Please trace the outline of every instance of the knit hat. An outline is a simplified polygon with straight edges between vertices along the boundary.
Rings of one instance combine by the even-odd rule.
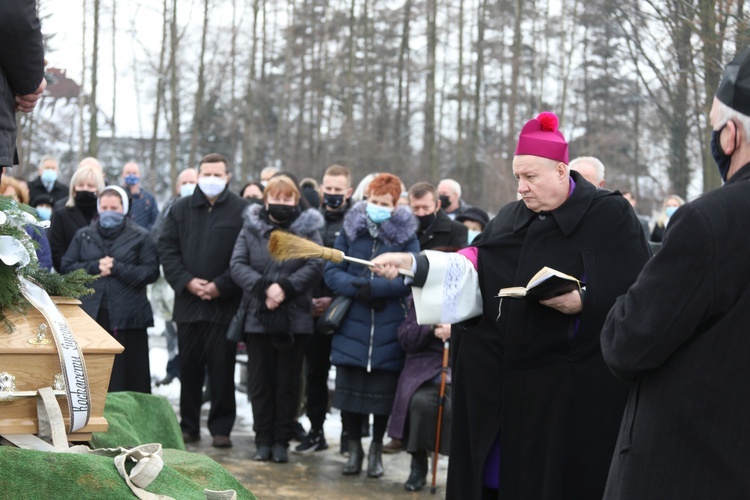
[[[739,53],[726,68],[716,94],[717,99],[734,110],[745,115],[750,116],[750,48],[747,48]]]
[[[483,210],[477,207],[469,207],[462,213],[456,216],[455,221],[462,222],[466,220],[469,220],[477,222],[481,224],[484,229],[489,221],[489,215]]]
[[[521,155],[531,155],[550,159],[568,164],[569,158],[568,145],[563,135],[558,129],[559,120],[555,114],[550,112],[543,112],[534,119],[530,120],[526,123],[521,131],[515,153],[516,156]]]
[[[125,191],[120,186],[114,185],[109,185],[104,188],[97,198],[97,211],[99,210],[100,204],[101,195],[107,191],[114,191],[120,196],[123,208],[123,213],[127,216],[129,209],[129,198]]]

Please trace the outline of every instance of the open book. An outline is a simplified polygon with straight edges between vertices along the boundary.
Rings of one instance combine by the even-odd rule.
[[[526,297],[538,300],[544,300],[576,290],[578,290],[586,284],[574,277],[548,267],[544,267],[533,276],[525,287],[514,287],[502,288],[496,297],[505,297],[522,298]]]

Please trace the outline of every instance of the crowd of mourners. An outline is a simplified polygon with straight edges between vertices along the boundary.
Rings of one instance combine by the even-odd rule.
[[[399,177],[389,173],[368,174],[355,189],[348,167],[328,166],[320,182],[268,167],[257,180],[232,191],[227,159],[217,153],[203,156],[197,169],[185,169],[177,176],[172,197],[159,209],[154,195],[143,188],[140,168],[136,162],[126,162],[117,181],[107,185],[101,164],[94,158],[84,158],[65,185],[55,157],[41,158],[37,177],[28,183],[5,174],[0,181],[0,193],[35,207],[39,219],[51,221],[46,232],[28,229],[38,243],[39,264],[53,272],[66,273],[79,268],[99,277],[92,285],[96,293],[83,297],[82,308],[126,348],[115,359],[109,390],[152,392],[147,328],[154,326],[152,306],[165,320],[170,356],[163,385],[179,377],[181,422],[185,443],[200,440],[200,409],[205,397],[212,401],[207,423],[215,447],[229,447],[236,414],[234,368],[238,344],[226,336],[227,326],[240,306],[247,311],[238,348],[247,355],[246,387],[252,407],[256,447],[253,460],[287,463],[290,440],[299,441],[292,451],[304,455],[329,448],[322,427],[331,406],[340,409],[342,418],[341,453],[350,455],[342,474],[360,474],[365,456],[361,438],[371,436],[366,472],[371,478],[383,475],[382,454],[405,450],[412,455],[411,474],[404,487],[413,492],[425,487],[429,454],[435,451],[442,380],[444,392],[439,451],[447,456],[450,448],[451,372],[443,361],[452,329],[451,323],[418,324],[409,285],[382,277],[363,264],[312,259],[277,262],[268,252],[270,232],[281,229],[344,252],[346,256],[367,260],[388,252],[457,251],[472,244],[491,219],[487,212],[462,200],[461,184],[447,177],[436,185],[419,181],[407,189]],[[317,322],[337,295],[351,299],[347,313],[333,335]],[[603,186],[603,165],[594,157],[583,157],[570,164],[597,185]],[[330,399],[328,383],[332,364],[335,368],[335,388]],[[297,420],[303,410],[312,424],[307,432]],[[668,223],[668,216],[655,225],[654,236]],[[392,440],[384,445],[386,432]]]

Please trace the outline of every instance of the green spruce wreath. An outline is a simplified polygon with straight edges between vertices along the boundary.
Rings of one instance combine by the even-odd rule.
[[[22,295],[18,281],[18,275],[36,283],[52,296],[80,297],[94,292],[89,286],[98,277],[87,274],[84,270],[77,270],[65,275],[51,273],[39,266],[36,254],[37,243],[27,233],[25,229],[30,224],[35,231],[42,231],[48,223],[39,221],[36,217],[34,209],[5,196],[0,196],[0,319],[8,333],[14,332],[14,326],[5,313],[9,311],[24,314],[31,305]]]

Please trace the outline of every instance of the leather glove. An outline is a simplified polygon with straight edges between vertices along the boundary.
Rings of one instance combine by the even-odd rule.
[[[356,299],[364,302],[369,304],[373,299],[371,295],[371,286],[369,282],[364,283],[354,283],[354,286],[359,289],[355,296]]]

